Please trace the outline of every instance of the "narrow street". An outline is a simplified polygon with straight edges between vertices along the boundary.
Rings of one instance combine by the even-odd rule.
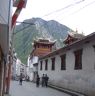
[[[48,87],[49,88],[41,87],[41,85],[38,89],[35,85],[35,83],[28,82],[24,81],[22,86],[18,84],[20,83],[17,81],[11,81],[10,95],[13,96],[71,96],[67,94],[56,90]]]

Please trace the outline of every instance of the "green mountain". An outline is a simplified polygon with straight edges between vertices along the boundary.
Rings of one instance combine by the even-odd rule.
[[[72,30],[66,26],[59,23],[53,20],[47,21],[44,20],[40,18],[33,18],[31,19],[26,20],[22,21],[25,22],[21,24],[16,26],[14,32],[14,47],[17,53],[18,58],[20,58],[22,62],[26,64],[27,62],[27,58],[30,53],[32,50],[32,44],[35,39],[42,38],[47,38],[54,41],[55,39],[56,41],[56,47],[59,48],[63,46],[63,43],[62,43],[68,32],[68,31]]]

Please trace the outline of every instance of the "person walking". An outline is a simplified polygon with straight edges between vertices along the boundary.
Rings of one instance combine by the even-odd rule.
[[[21,72],[19,79],[19,84],[22,85],[23,78],[23,74]]]
[[[36,87],[39,87],[40,79],[39,75],[37,73],[36,83]]]
[[[42,87],[46,86],[45,85],[45,78],[44,73],[41,79],[42,79],[41,85],[42,83]]]
[[[48,86],[48,82],[49,78],[47,75],[47,73],[44,78],[45,78],[45,87],[47,87]]]

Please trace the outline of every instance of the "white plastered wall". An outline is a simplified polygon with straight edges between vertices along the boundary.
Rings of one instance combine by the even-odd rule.
[[[95,51],[93,47],[94,44],[95,46],[95,42],[93,41],[87,44],[79,45],[75,47],[74,47],[66,52],[66,70],[60,70],[61,66],[61,62],[60,55],[65,53],[64,51],[63,53],[47,58],[43,59],[43,69],[41,72],[40,67],[40,62],[39,60],[38,68],[38,72],[41,78],[42,74],[48,74],[51,83],[56,85],[59,86],[69,89],[80,92],[86,94],[90,96],[94,96],[95,94]],[[78,49],[80,49],[83,48],[82,61],[82,70],[74,70],[75,62],[75,60],[74,51]],[[51,58],[54,57],[55,57],[55,69],[53,72],[51,69]],[[45,71],[45,59],[48,59],[48,71]]]

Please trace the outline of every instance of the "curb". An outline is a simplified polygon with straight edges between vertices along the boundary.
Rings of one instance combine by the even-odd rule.
[[[9,94],[4,94],[4,96],[12,96]]]
[[[51,84],[48,84],[48,86],[55,89],[63,92],[68,94],[72,96],[88,96],[81,93],[76,92],[62,88],[63,87],[59,87]]]

